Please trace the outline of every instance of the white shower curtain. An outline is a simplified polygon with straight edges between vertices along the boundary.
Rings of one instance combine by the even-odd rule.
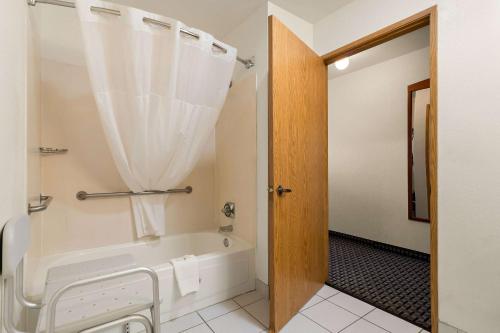
[[[83,34],[84,45],[91,84],[106,137],[119,173],[130,190],[137,192],[148,190],[164,190],[176,187],[189,175],[199,158],[214,128],[228,91],[236,57],[236,49],[217,41],[227,50],[227,54],[212,48],[214,37],[197,29],[187,28],[201,37],[197,39],[183,36],[180,32],[181,27],[185,27],[181,22],[137,9],[96,0],[77,0],[76,4]],[[138,237],[151,235],[160,236],[165,234],[165,195],[132,196],[132,208]],[[120,15],[91,11],[91,6],[118,10]],[[146,17],[170,24],[170,29],[142,21]]]

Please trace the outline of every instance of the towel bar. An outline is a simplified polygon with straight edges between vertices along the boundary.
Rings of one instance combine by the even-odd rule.
[[[188,186],[183,189],[171,189],[163,191],[159,190],[155,190],[139,192],[134,192],[130,191],[126,192],[118,192],[96,193],[88,193],[84,191],[79,191],[76,195],[77,200],[84,200],[92,198],[99,198],[122,197],[134,196],[149,195],[168,194],[181,193],[185,193],[189,194],[192,193],[193,189],[191,186]]]

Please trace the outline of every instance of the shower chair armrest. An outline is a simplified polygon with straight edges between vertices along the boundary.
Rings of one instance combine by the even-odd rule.
[[[23,288],[24,284],[24,259],[22,259],[19,264],[16,270],[15,296],[19,303],[24,307],[31,309],[39,309],[43,306],[41,302],[39,303],[33,302],[29,300],[25,297]]]
[[[146,267],[138,267],[134,268],[91,278],[85,279],[71,283],[57,290],[51,298],[47,305],[47,316],[46,333],[54,333],[55,331],[56,307],[58,302],[63,295],[64,294],[72,289],[99,282],[111,280],[126,276],[138,274],[144,274],[149,276],[152,280],[153,300],[153,306],[151,311],[152,317],[153,333],[160,333],[160,309],[159,286],[159,279],[157,274],[153,269]]]

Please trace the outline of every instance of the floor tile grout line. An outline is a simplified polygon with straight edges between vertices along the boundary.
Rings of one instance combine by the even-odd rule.
[[[260,294],[261,298],[257,299],[258,300],[252,301],[252,302],[242,306],[243,305],[241,305],[234,299],[240,296],[248,294],[252,292],[258,292],[255,290],[253,291],[251,291],[237,296],[231,299],[232,300],[240,306],[242,307],[250,305],[255,303],[263,299],[265,299],[265,296],[261,295]]]
[[[303,312],[304,311],[312,308],[328,300],[323,298],[322,299],[322,300],[317,303],[306,308],[303,308],[299,310],[299,312]],[[331,303],[330,301],[329,303]]]
[[[367,316],[369,314],[373,312],[379,308],[375,307],[374,308],[364,315],[361,317],[363,318]]]
[[[365,317],[369,315],[371,313],[377,310],[387,313],[397,318],[398,319],[410,324],[422,330],[417,332],[417,333],[421,333],[421,332],[425,331],[425,330],[415,325],[414,324],[403,319],[393,315],[379,308],[376,307],[361,318],[372,324],[388,332],[393,332],[386,328],[384,327],[379,324],[373,322],[366,318]]]
[[[368,312],[368,313],[364,315],[360,315],[355,313],[348,309],[342,306],[335,303],[334,303],[328,299],[325,299],[325,301],[329,302],[329,303],[334,305],[347,311],[350,313],[355,315],[361,318],[362,318],[369,313],[375,310],[376,308],[375,307]]]
[[[225,313],[212,318],[205,322],[207,322],[207,323],[214,320],[226,315],[239,310],[243,308],[239,306],[239,307],[233,310],[229,311]],[[205,320],[199,313],[198,315],[203,319],[201,320],[205,321]]]
[[[317,325],[324,329],[328,332],[334,333],[333,332],[317,322],[311,318],[306,315],[302,313],[298,313],[303,316],[307,319],[311,321]]]
[[[381,329],[386,332],[390,333],[393,331],[390,331],[387,329],[381,326],[371,322],[363,317],[360,317],[356,322],[363,320]],[[341,331],[339,333],[346,329],[347,327],[345,328]],[[371,312],[375,310],[375,309],[371,311],[369,312]],[[351,326],[350,324],[349,326]]]
[[[322,297],[317,294],[314,294],[308,302],[315,296],[319,297],[322,300],[317,303],[306,308],[304,307],[308,304],[307,303],[298,311],[300,312],[305,311],[305,310],[310,308],[320,303],[324,300],[326,299]]]
[[[331,304],[340,308],[358,317],[358,319],[344,328],[340,331],[338,332],[341,332],[356,322],[360,321],[362,319],[387,332],[391,333],[391,331],[386,328],[381,326],[378,324],[374,323],[368,319],[364,318],[367,316],[371,313],[377,310],[383,311],[376,307],[374,307],[368,312],[365,314],[361,316],[337,304],[332,302],[328,299],[326,299],[318,295],[319,297],[323,299],[323,300],[308,308],[300,311],[298,312],[310,320],[314,322],[323,328],[327,329],[326,328],[309,317],[302,312],[306,310],[316,306],[326,301]],[[421,329],[423,330],[418,332],[419,333],[420,333],[425,330]],[[406,322],[411,324],[410,322],[404,321]],[[336,296],[334,295],[329,298]],[[330,332],[328,329],[327,330]]]
[[[266,324],[262,322],[252,314],[246,309],[244,308],[246,307],[242,307],[242,309],[254,319],[257,320],[258,323],[262,324],[263,327],[269,329],[268,325],[266,325]],[[254,304],[256,303],[251,303]]]
[[[344,328],[339,331],[338,333],[340,333],[344,331],[351,326],[363,319],[364,318],[360,317],[359,318]]]
[[[189,315],[196,314],[202,321],[202,322],[177,332],[178,333],[186,332],[186,331],[199,326],[203,324],[204,322],[203,318],[196,312],[198,311],[195,311],[191,312],[167,321],[162,323],[160,323],[160,331],[162,326],[170,322],[173,322],[178,319]],[[146,331],[140,331],[140,333],[144,333]]]
[[[307,307],[306,308],[304,304],[304,307],[299,310],[299,312],[302,312],[315,306],[319,304],[320,303],[321,303],[326,299],[324,299],[320,297],[321,298],[321,302],[320,300],[319,302]]]
[[[367,313],[365,315],[361,316],[350,311],[343,307],[336,304],[332,302],[327,299],[323,299],[323,301],[319,302],[316,304],[308,308],[309,309],[313,307],[318,305],[323,302],[326,301],[331,304],[349,312],[359,318],[356,319],[356,320],[341,330],[339,333],[343,331],[348,328],[348,327],[361,320],[362,319],[387,332],[392,333],[389,330],[372,322],[364,317],[366,316],[372,312],[379,309],[375,307]],[[318,323],[300,311],[299,312],[299,313],[323,328],[330,332],[327,328]]]
[[[233,299],[229,299],[234,301],[238,306],[239,307],[231,311],[227,312],[223,314],[210,319],[211,320],[205,321],[205,320],[198,312],[198,314],[206,325],[208,326],[211,331],[215,333],[215,332],[210,325],[209,322],[239,310],[242,310],[250,316],[255,320],[261,325],[264,327],[264,330],[258,332],[262,332],[269,328],[257,318],[254,316],[242,306]],[[246,305],[247,306],[254,304],[259,301],[257,301]],[[261,300],[263,299],[258,300],[260,301]],[[224,302],[219,302],[222,303]]]
[[[329,301],[331,303],[336,305],[340,307],[342,307],[328,300],[331,298],[341,293],[343,293],[348,296],[352,297],[373,307],[375,308],[373,309],[366,314],[360,317],[364,318],[370,313],[376,310],[379,310],[390,315],[395,317],[420,329],[422,330],[416,333],[421,333],[427,331],[423,328],[418,326],[411,322],[396,315],[392,313],[382,309],[363,300],[349,294],[342,291],[338,291],[340,292],[332,296],[325,300]],[[364,319],[374,325],[387,331],[389,331],[387,329],[379,325],[374,323],[367,319]],[[352,312],[346,309],[348,311],[352,313]],[[334,289],[336,288],[330,287]]]
[[[413,325],[422,330],[425,331],[426,329],[421,327],[410,321],[398,315],[387,309],[384,309],[368,301],[357,297],[345,291],[340,291],[343,293],[367,304],[375,307],[375,308],[399,319]]]
[[[363,317],[362,319],[363,319],[372,324],[386,331],[392,333],[390,332],[394,333],[396,332],[393,332],[387,328],[385,328],[381,326],[380,325],[373,322],[368,319],[367,319]]]
[[[368,322],[390,333],[393,332],[388,329],[379,325],[379,324],[374,323],[365,317],[367,316],[371,313],[377,310],[384,311],[376,307],[362,317],[362,319]]]
[[[327,302],[330,304],[342,309],[356,316],[356,317],[363,318],[363,316],[361,316],[349,310],[348,309],[341,306],[332,302],[327,299],[322,300],[324,301],[319,302],[316,304],[308,308],[309,309],[318,305],[326,301]],[[370,310],[370,312],[371,312],[377,308],[373,308],[375,309]],[[303,311],[298,311],[301,312]]]
[[[325,300],[332,297],[337,295],[341,293],[341,291],[335,289],[329,286],[327,287],[329,287],[337,291],[337,292],[328,297],[326,297],[326,298],[322,296],[317,293],[314,295],[317,296]],[[326,283],[325,286],[327,286]]]
[[[215,332],[210,325],[209,322],[226,315],[239,310],[242,309],[247,313],[259,323],[262,324],[259,320],[252,315],[242,306],[236,301],[235,302],[235,298],[240,296],[242,295],[237,295],[239,296],[222,301],[193,312],[191,313],[196,313],[209,328],[211,331],[215,333]],[[203,318],[199,312],[210,307],[229,301],[229,300],[233,301],[237,306],[235,309],[225,313],[212,318],[208,321]],[[257,302],[263,299],[264,298],[260,298],[259,300],[253,302],[246,305],[244,306],[248,306]],[[190,329],[202,325],[200,324],[201,325],[196,325],[189,328],[187,329]],[[243,295],[247,294],[246,292],[245,294],[241,294]],[[185,331],[180,331],[183,332]]]
[[[265,299],[265,297],[260,298],[243,306],[235,300],[236,297],[216,303],[199,310],[188,313],[178,318],[195,313],[202,321],[202,322],[179,332],[180,333],[185,332],[191,329],[205,324],[211,332],[215,332],[210,325],[209,322],[226,315],[241,309],[265,328],[260,333],[264,332],[268,329],[267,325],[247,310],[246,307],[247,307]],[[331,331],[303,313],[306,310],[316,306],[325,301],[346,311],[357,317],[357,319],[342,329],[339,333],[344,331],[351,326],[363,319],[369,323],[387,332],[392,332],[364,317],[377,310],[381,310],[379,308],[375,307],[365,314],[361,316],[331,301],[330,298],[342,293],[339,291],[337,293],[325,298],[317,294],[314,294],[322,300],[317,303],[306,308],[300,310],[298,314],[304,317],[329,332]],[[232,301],[238,308],[212,318],[208,321],[203,318],[199,312],[210,307],[227,302],[228,301]],[[419,333],[426,332],[421,327]]]
[[[235,303],[239,306],[239,304],[235,301],[233,300],[235,299],[229,298],[231,299],[227,299],[216,303],[205,307],[199,310],[194,311],[194,312],[198,312],[202,311],[211,307],[213,307],[220,304],[225,303],[229,301],[233,301]]]
[[[196,311],[198,315],[202,320],[205,325],[209,328],[209,330],[215,333],[215,332],[204,318],[200,315],[198,311]]]
[[[198,311],[195,311],[197,315],[201,318],[202,322],[205,323],[205,324],[211,331],[215,333],[205,320],[200,314]],[[199,326],[199,325],[195,326],[190,328],[193,328]]]
[[[200,326],[204,325],[208,327],[210,331],[216,333],[210,328],[212,327],[209,327],[207,323],[203,322],[199,324],[186,329],[178,332],[179,333],[183,333],[187,332],[187,331]]]
[[[219,302],[199,310],[188,313],[178,318],[192,314],[196,313],[196,315],[203,321],[198,324],[185,329],[178,332],[180,333],[185,332],[191,329],[202,325],[206,325],[211,332],[215,332],[210,325],[209,322],[226,315],[241,309],[265,328],[259,333],[265,332],[268,328],[266,324],[262,322],[245,308],[251,305],[263,300],[264,298],[259,299],[244,306],[242,306],[232,298],[224,301]],[[353,325],[361,320],[364,320],[373,325],[387,332],[392,332],[385,328],[371,321],[364,317],[377,310],[381,310],[375,306],[372,310],[361,316],[329,300],[332,297],[341,293],[341,292],[333,295],[328,298],[325,298],[316,294],[321,300],[321,301],[307,308],[300,310],[298,314],[304,317],[315,324],[331,333],[331,331],[302,312],[306,310],[316,306],[325,301],[346,311],[357,317],[357,319],[342,329],[339,333],[345,331],[349,327]],[[203,318],[199,312],[210,307],[229,301],[230,300],[238,306],[235,309],[210,319],[208,321]],[[421,327],[419,333],[426,331]]]
[[[259,333],[265,332],[269,327],[245,308],[264,299],[264,297],[243,306],[235,301],[234,298],[216,303],[199,310],[189,313],[170,321],[195,313],[203,321],[200,323],[178,332],[180,333],[185,332],[191,329],[205,324],[211,332],[215,332],[210,325],[209,322],[226,315],[241,309],[265,328]],[[331,331],[302,312],[316,306],[325,301],[352,314],[357,317],[357,319],[342,329],[339,333],[363,319],[369,323],[387,332],[392,332],[364,317],[377,310],[381,310],[379,308],[375,307],[365,314],[361,316],[329,300],[342,292],[339,292],[327,298],[325,298],[316,294],[321,300],[321,301],[307,308],[300,310],[298,314],[304,317],[329,332]],[[238,308],[212,318],[207,321],[199,312],[210,307],[229,301],[231,300]],[[419,333],[426,332],[421,327]]]

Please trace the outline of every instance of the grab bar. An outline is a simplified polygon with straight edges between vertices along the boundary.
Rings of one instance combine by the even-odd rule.
[[[130,191],[126,192],[117,192],[95,193],[88,193],[85,191],[79,191],[76,195],[77,200],[84,200],[92,198],[99,198],[122,197],[134,196],[149,195],[168,194],[181,193],[185,193],[189,194],[192,193],[193,189],[191,186],[188,186],[183,189],[171,189],[163,191],[159,190],[154,190],[139,192],[134,192]]]
[[[40,212],[46,210],[50,204],[53,198],[52,196],[48,196],[40,194],[40,204],[38,205],[31,205],[31,203],[28,204],[28,215],[32,214],[30,213]]]

